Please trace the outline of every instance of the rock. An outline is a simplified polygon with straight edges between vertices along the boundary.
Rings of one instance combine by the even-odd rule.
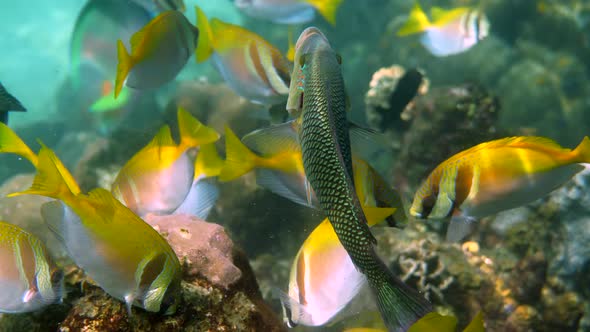
[[[148,214],[144,220],[164,236],[175,252],[185,268],[184,273],[190,277],[200,276],[204,277],[213,284],[226,289],[241,278],[241,271],[232,263],[233,251],[233,243],[220,225],[203,221],[193,216],[187,215],[160,216]]]
[[[539,314],[535,308],[530,306],[525,305],[521,305],[516,308],[508,318],[506,322],[506,332],[538,331],[541,323],[541,318]]]

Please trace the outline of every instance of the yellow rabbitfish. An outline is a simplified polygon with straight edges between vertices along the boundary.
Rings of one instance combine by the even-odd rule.
[[[130,88],[139,89],[149,89],[158,87],[174,79],[186,63],[196,48],[199,35],[198,29],[192,25],[180,11],[170,10],[160,14],[130,38],[131,54],[128,53],[122,41],[118,39],[118,59],[117,74],[115,84],[115,99],[119,95],[124,83]]]
[[[287,97],[290,81],[291,64],[279,50],[260,36],[239,26],[223,22],[217,19],[208,20],[205,14],[200,8],[196,6],[197,26],[201,34],[196,52],[196,61],[201,62],[212,56],[214,65],[229,86],[239,95],[253,102],[266,105],[273,105],[284,101]]]
[[[470,221],[529,203],[544,196],[568,181],[590,163],[590,139],[586,136],[575,150],[566,149],[549,139],[541,137],[510,137],[480,144],[457,154],[448,159],[436,167],[416,192],[410,211],[411,215],[418,218],[440,219],[452,217],[446,236],[451,240],[461,240],[470,230]]]
[[[0,313],[18,313],[34,311],[46,305],[53,303],[61,298],[63,289],[63,271],[55,265],[44,246],[37,237],[14,225],[0,221]]]
[[[149,311],[170,314],[175,312],[180,300],[181,269],[179,261],[171,247],[155,230],[117,200],[105,189],[96,189],[87,194],[74,194],[68,187],[64,178],[72,178],[70,173],[51,150],[44,146],[40,150],[36,177],[30,189],[9,196],[32,194],[54,198],[60,200],[48,203],[43,207],[45,220],[62,241],[70,257],[81,268],[102,288],[112,296],[125,302],[128,306],[135,305]]]
[[[287,24],[297,24],[306,23],[314,19],[317,10],[330,24],[335,25],[337,10],[343,0],[236,0],[234,3],[237,8],[248,15],[257,18],[268,20],[276,23]]]
[[[417,33],[421,33],[421,42],[433,55],[440,56],[446,56],[461,53],[469,49],[489,35],[489,23],[487,18],[484,13],[479,10],[466,7],[461,7],[447,10],[436,7],[431,8],[431,14],[433,21],[430,21],[418,3],[416,2],[406,22],[397,32],[398,36],[405,36]]]
[[[175,143],[168,126],[162,127],[152,141],[132,157],[123,167],[112,184],[111,191],[116,198],[138,215],[143,216],[148,213],[163,214],[171,214],[186,202],[182,212],[189,212],[187,209],[192,205],[192,213],[204,218],[202,210],[208,210],[209,206],[202,205],[208,201],[206,197],[217,196],[217,190],[210,184],[202,179],[216,175],[220,166],[215,148],[211,146],[202,151],[198,150],[200,146],[212,143],[219,139],[219,135],[215,130],[204,125],[183,109],[178,109],[178,125],[180,133],[180,144]],[[196,168],[195,163],[200,164]]]

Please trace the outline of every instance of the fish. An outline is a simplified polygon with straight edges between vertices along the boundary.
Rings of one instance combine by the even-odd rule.
[[[111,187],[112,194],[133,212],[141,216],[151,213],[163,215],[172,213],[189,198],[189,193],[193,190],[200,192],[201,196],[206,197],[208,190],[197,184],[206,176],[208,171],[203,164],[202,159],[209,153],[214,153],[210,148],[203,156],[198,150],[199,146],[217,141],[220,136],[215,130],[204,125],[180,107],[177,112],[180,135],[180,141],[178,145],[172,138],[170,129],[167,125],[161,128],[152,141],[134,155],[120,170]],[[220,168],[219,163],[214,155],[213,162]],[[195,167],[195,162],[201,163],[200,169]],[[191,204],[199,204],[199,202],[190,200]]]
[[[240,141],[230,128],[226,128],[225,138],[226,148],[226,159],[218,178],[223,182],[230,181],[254,170],[256,174],[256,181],[258,185],[278,195],[286,198],[298,204],[313,208],[319,208],[317,197],[310,185],[304,171],[301,150],[298,140],[298,122],[294,120],[282,124],[256,130],[248,134]],[[362,206],[376,206],[383,207],[402,206],[403,202],[400,194],[389,185],[370,164],[353,152],[353,179]],[[397,210],[388,223],[399,226],[403,225],[408,221],[403,208]],[[357,129],[351,129],[353,137]],[[359,144],[357,150],[363,146]]]
[[[66,179],[73,179],[71,174],[51,149],[42,145],[38,155],[37,172],[32,186],[28,190],[8,194],[9,197],[24,195],[41,195],[58,200],[43,204],[42,213],[51,230],[60,238],[72,260],[108,294],[126,303],[130,314],[132,305],[154,312],[173,315],[181,301],[181,267],[178,258],[168,243],[148,224],[114,198],[110,192],[101,188],[95,189],[86,194],[80,193],[76,194],[71,191]]]
[[[454,155],[437,166],[422,183],[416,192],[409,212],[410,216],[420,219],[445,220],[450,218],[450,223],[447,229],[447,240],[455,242],[460,240],[470,233],[473,222],[480,218],[527,204],[546,195],[568,181],[576,174],[590,166],[590,139],[586,136],[574,150],[564,148],[554,141],[545,137],[527,136],[516,136],[485,142],[465,150]]]
[[[155,15],[161,12],[171,10],[176,10],[182,12],[186,11],[186,7],[183,0],[131,0],[135,3],[145,8]]]
[[[115,98],[112,83],[109,79],[103,82],[103,87],[101,96],[89,106],[88,111],[92,116],[98,130],[101,134],[106,135],[119,125],[126,116],[129,109],[134,107],[133,100],[134,102],[133,93],[128,87],[123,87],[119,98]]]
[[[295,60],[287,106],[291,114],[300,114],[301,127],[298,136],[301,146],[304,169],[311,186],[317,195],[320,206],[333,227],[338,238],[349,255],[354,265],[365,275],[385,324],[390,331],[404,331],[416,321],[432,310],[431,304],[420,294],[403,283],[386,265],[378,256],[375,250],[376,241],[370,230],[353,183],[352,161],[348,122],[346,118],[347,104],[341,65],[342,59],[332,48],[323,33],[313,26],[303,31],[296,42]]]
[[[432,22],[425,14],[418,2],[416,2],[410,13],[408,18],[404,25],[397,32],[397,36],[405,36],[413,34],[420,33],[421,35],[420,39],[423,46],[434,55],[441,57],[457,54],[467,51],[488,36],[490,27],[489,21],[486,15],[479,9],[475,9],[467,7],[460,7],[448,10],[433,6],[431,10]]]
[[[343,0],[235,0],[234,5],[241,11],[247,15],[255,18],[262,19],[281,24],[301,24],[310,22],[315,18],[316,12],[320,14],[327,21],[332,25],[336,25],[336,13]]]
[[[196,49],[199,37],[199,29],[192,25],[180,11],[170,10],[161,13],[133,35],[130,40],[131,46],[131,55],[128,51],[120,38],[117,43],[117,49],[118,63],[115,84],[115,98],[117,98],[124,84],[129,87],[140,90],[156,88],[174,79]]]
[[[0,123],[8,124],[8,112],[11,111],[26,112],[26,110],[19,100],[17,99],[8,92],[0,82]]]
[[[343,310],[359,292],[366,283],[365,277],[354,265],[347,252],[341,244],[329,220],[325,218],[312,232],[307,238],[299,250],[291,267],[288,295],[279,293],[283,309],[284,320],[289,327],[293,327],[297,325],[316,326],[321,326],[336,320],[337,316],[342,316]],[[370,227],[377,224],[394,213],[396,208],[380,208],[368,205],[363,207]],[[362,191],[363,186],[359,183],[356,191]]]
[[[63,271],[55,264],[44,245],[37,237],[19,227],[0,220],[0,260],[2,268],[0,272],[0,313],[19,313],[35,311],[62,298],[63,286]]]
[[[453,316],[442,315],[436,312],[431,312],[426,315],[409,328],[408,332],[456,332],[457,319]],[[480,310],[463,331],[464,332],[485,332],[485,327],[482,313]],[[372,328],[350,328],[343,331],[344,332],[386,332],[385,330]]]
[[[196,52],[196,61],[200,63],[211,57],[214,65],[230,88],[239,95],[257,104],[270,105],[276,104],[286,101],[290,82],[291,64],[278,49],[260,36],[242,27],[224,22],[215,18],[209,21],[204,12],[196,6],[197,26],[202,35],[199,40]]]

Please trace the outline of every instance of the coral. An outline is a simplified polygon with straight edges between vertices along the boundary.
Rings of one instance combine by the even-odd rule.
[[[185,266],[184,273],[190,277],[199,275],[206,278],[211,283],[226,289],[241,278],[241,271],[232,263],[233,243],[221,226],[203,221],[193,216],[187,215],[160,216],[149,214],[144,220],[162,234],[171,246],[181,262]]]

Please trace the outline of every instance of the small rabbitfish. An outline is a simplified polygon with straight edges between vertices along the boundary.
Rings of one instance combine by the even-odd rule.
[[[436,7],[432,7],[431,14],[433,21],[430,21],[420,6],[418,2],[416,2],[406,22],[397,32],[397,36],[406,36],[412,34],[421,33],[420,41],[434,56],[446,56],[465,52],[482,40],[488,35],[490,25],[488,20],[484,13],[480,10],[466,7],[460,7],[448,10]]]
[[[63,271],[54,264],[45,247],[38,238],[17,226],[0,221],[0,313],[20,313],[34,311],[44,306],[55,302],[62,298],[63,286]]]
[[[242,27],[224,22],[215,18],[209,21],[204,12],[196,6],[197,26],[201,34],[196,52],[196,62],[202,62],[211,57],[214,65],[231,89],[241,96],[255,103],[267,105],[273,105],[285,101],[289,90],[291,65],[284,55],[274,46],[260,36]]]
[[[273,22],[283,24],[299,24],[306,23],[314,19],[317,12],[325,18],[330,24],[335,25],[336,19],[336,12],[343,0],[236,0],[234,3],[239,10],[252,17],[263,19]]]
[[[28,194],[40,195],[60,200],[47,203],[42,208],[43,215],[50,228],[62,241],[70,257],[91,278],[110,295],[125,302],[130,310],[133,304],[148,311],[169,314],[175,313],[181,299],[181,269],[179,260],[170,246],[155,230],[117,200],[108,191],[101,188],[93,190],[87,194],[72,192],[67,183],[73,181],[73,177],[50,148],[43,146],[38,155],[37,173],[33,184],[29,190],[8,195],[13,196]]]
[[[171,214],[185,201],[196,211],[207,208],[202,205],[210,195],[216,195],[217,191],[208,183],[200,180],[217,174],[209,168],[220,168],[215,148],[206,148],[202,154],[198,147],[217,141],[220,136],[215,130],[204,125],[186,111],[181,108],[177,112],[180,135],[179,145],[174,141],[168,126],[162,127],[153,140],[133,156],[121,169],[111,187],[111,191],[116,198],[140,216],[144,216],[148,213],[163,214]],[[194,190],[200,198],[189,195]],[[200,217],[205,217],[199,212],[193,212]],[[199,162],[199,168],[195,167],[195,162]]]
[[[454,241],[460,240],[470,232],[471,221],[506,210],[522,206],[546,195],[568,181],[590,164],[590,139],[586,136],[575,150],[564,148],[552,140],[542,137],[522,136],[505,138],[483,143],[461,152],[449,158],[436,167],[418,189],[409,212],[411,216],[421,219],[439,219],[452,218],[447,231],[447,239]]]
[[[133,35],[130,40],[132,53],[128,53],[122,41],[118,40],[117,48],[118,52],[118,63],[114,94],[116,99],[124,84],[130,88],[139,89],[147,89],[156,88],[174,79],[186,63],[197,47],[197,41],[199,37],[199,30],[189,22],[181,12],[173,10],[163,12],[150,21],[147,25]]]

